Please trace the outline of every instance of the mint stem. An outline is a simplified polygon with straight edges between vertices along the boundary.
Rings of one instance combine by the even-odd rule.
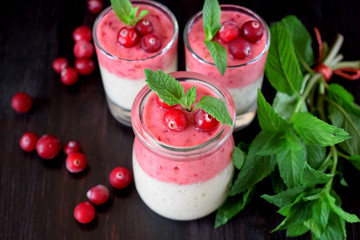
[[[318,81],[321,76],[321,74],[317,73],[309,80],[309,82],[306,87],[303,94],[302,93],[301,97],[297,103],[296,107],[295,108],[294,113],[299,112],[301,107],[307,98],[313,87]]]
[[[336,148],[334,147],[336,146],[331,146],[331,150],[333,158],[333,164],[331,169],[330,174],[335,176],[336,171],[338,162],[338,153]],[[332,187],[332,185],[334,177],[333,176],[325,186],[326,191],[329,193]]]
[[[341,34],[337,34],[337,36],[334,45],[332,46],[328,56],[326,58],[323,62],[324,64],[329,66],[331,62],[332,62],[334,58],[338,53],[343,43],[344,39],[344,38]]]

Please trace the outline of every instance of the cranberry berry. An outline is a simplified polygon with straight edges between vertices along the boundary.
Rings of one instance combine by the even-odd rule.
[[[236,39],[239,35],[240,30],[236,23],[229,21],[225,22],[224,22],[218,32],[218,36],[220,40],[226,43],[230,42]]]
[[[32,99],[27,93],[23,92],[18,92],[20,93],[16,93],[12,98],[11,103],[12,108],[16,111],[22,113],[24,113],[29,112],[32,106]]]
[[[158,96],[156,96],[156,103],[161,107],[166,109],[170,109],[170,108],[174,107],[174,105],[170,106],[166,103]]]
[[[149,53],[152,53],[157,51],[161,49],[162,43],[159,37],[153,34],[148,34],[143,37],[142,37],[141,41],[141,45],[143,50]]]
[[[68,155],[72,153],[78,152],[82,152],[82,147],[80,143],[81,142],[79,142],[75,140],[70,140],[72,141],[67,142],[65,146],[64,147],[64,151],[66,155]]]
[[[94,71],[95,67],[95,63],[93,59],[89,58],[79,58],[77,59],[76,59],[74,64],[75,68],[80,75],[89,75]]]
[[[52,159],[58,155],[61,149],[61,145],[60,140],[55,136],[50,134],[46,134],[39,138],[36,145],[36,150],[38,154],[40,157],[48,160]]]
[[[102,185],[97,185],[93,187],[87,192],[87,196],[90,201],[94,204],[96,205],[100,205],[106,203],[109,199],[110,194],[108,189],[106,186]]]
[[[31,132],[25,132],[20,139],[20,142],[19,142],[21,149],[27,152],[31,152],[35,150],[36,149],[36,145],[38,140],[38,136],[35,133]]]
[[[262,25],[257,21],[251,20],[253,21],[249,21],[245,22],[241,28],[241,35],[246,39],[251,42],[255,42],[259,41],[262,37],[264,31]]]
[[[78,80],[78,72],[74,69],[76,68],[71,67],[67,67],[61,72],[61,76],[60,79],[63,84],[68,85],[74,85]]]
[[[132,177],[131,173],[127,168],[123,167],[117,167],[112,170],[109,176],[109,179],[111,186],[117,189],[121,189],[125,188],[131,183]]]
[[[81,41],[85,41],[90,42],[92,38],[92,33],[91,28],[90,28],[86,26],[80,26],[76,28],[75,28],[72,34],[73,40],[76,42]]]
[[[104,5],[102,0],[89,0],[87,1],[87,5],[89,12],[90,12],[94,14],[98,14],[103,9],[103,5]]]
[[[138,34],[135,30],[135,28],[126,26],[122,28],[121,28],[118,34],[118,42],[121,46],[126,47],[131,47],[135,45],[138,42],[139,38]]]
[[[53,69],[55,72],[60,74],[62,70],[69,66],[69,63],[67,59],[63,57],[59,57],[54,60],[52,65]]]
[[[182,110],[178,109],[170,109],[164,114],[163,119],[163,124],[165,127],[166,128],[171,131],[175,131],[179,132],[184,130],[187,128],[188,124],[188,120],[186,115]]]
[[[83,153],[75,152],[76,153],[71,153],[67,156],[66,161],[66,167],[69,172],[73,173],[77,173],[81,172],[86,168],[87,164],[87,159],[85,155]]]
[[[218,125],[218,121],[212,116],[208,113],[202,110],[199,110],[195,115],[195,124],[196,128],[203,130],[208,131],[214,128]]]
[[[230,43],[229,46],[229,51],[231,56],[236,59],[241,59],[239,60],[245,59],[249,57],[251,53],[251,50],[249,42],[242,38],[238,38]]]
[[[90,58],[93,56],[94,52],[94,47],[92,44],[92,43],[82,40],[76,42],[73,49],[74,55],[77,58]]]
[[[74,216],[77,221],[83,224],[86,224],[92,222],[94,219],[96,214],[94,206],[89,202],[82,202],[76,206],[74,210]]]
[[[152,23],[147,19],[141,19],[136,23],[135,28],[136,30],[139,34],[144,36],[148,34],[152,34],[154,31],[154,29]]]

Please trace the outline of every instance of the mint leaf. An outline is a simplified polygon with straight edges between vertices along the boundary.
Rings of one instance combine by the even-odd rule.
[[[213,60],[215,65],[221,74],[222,76],[225,73],[227,65],[227,54],[226,50],[223,46],[218,43],[214,41],[205,41],[205,44],[207,47]]]
[[[203,7],[203,24],[205,36],[205,41],[209,41],[212,40],[221,26],[220,22],[221,14],[221,9],[219,4],[217,0],[205,0]]]
[[[335,176],[331,174],[327,174],[317,171],[311,167],[308,163],[305,162],[305,165],[303,174],[302,178],[303,186],[306,187],[310,187],[314,186],[318,184],[323,184],[328,182]]]
[[[348,162],[349,160],[351,164],[356,167],[356,169],[360,171],[360,155],[353,155],[349,157]]]
[[[314,169],[319,169],[323,163],[325,156],[326,148],[318,145],[306,145],[305,148],[306,148],[307,156],[307,163]]]
[[[349,113],[357,116],[360,117],[360,107],[354,103],[354,98],[346,89],[341,86],[337,84],[330,84],[327,90],[327,94],[330,99],[331,99]]]
[[[191,105],[195,102],[196,98],[196,86],[194,86],[186,92],[185,96],[180,99],[180,103],[189,111],[191,110]]]
[[[224,102],[217,98],[210,96],[203,96],[195,106],[200,108],[211,115],[223,124],[228,124],[226,125],[232,126],[233,125],[233,121]]]
[[[146,82],[152,90],[154,90],[161,99],[169,105],[173,105],[180,104],[180,99],[182,99],[184,95],[184,90],[181,84],[174,78],[170,75],[160,70],[156,72],[152,70],[148,69],[145,69],[144,71],[146,78]]]
[[[333,212],[337,214],[338,216],[342,218],[347,222],[353,223],[360,222],[360,220],[356,215],[345,212],[341,207],[336,204],[336,199],[332,196],[329,194],[327,194],[326,197],[326,199],[329,205]]]
[[[289,95],[289,96],[296,95],[298,96],[301,89],[303,81],[303,77],[295,54],[293,45],[291,41],[291,38],[285,26],[281,23],[277,23],[270,28],[272,38],[267,60],[266,67],[266,75],[271,84],[277,91],[285,93]]]
[[[290,121],[294,124],[294,127],[297,132],[303,139],[307,144],[313,144],[323,146],[331,146],[335,144],[339,143],[349,138],[349,134],[342,129],[338,128],[327,123],[323,121],[308,113],[295,113]]]
[[[147,14],[148,14],[148,10],[142,10],[137,18],[136,16],[139,7],[134,8],[129,0],[111,0],[111,5],[117,17],[124,23],[129,26],[134,26],[141,18]]]
[[[284,191],[276,195],[271,196],[267,194],[260,196],[270,203],[280,208],[282,208],[286,206],[291,205],[301,193],[305,191],[305,189],[301,186],[297,186],[297,187]]]
[[[240,170],[243,165],[245,157],[245,155],[243,151],[238,147],[235,147],[234,150],[232,157],[234,166],[238,169]]]
[[[277,92],[273,101],[272,105],[275,111],[279,116],[285,120],[290,120],[291,117],[294,112],[295,108],[297,104],[297,97],[294,95],[290,96],[286,94],[281,92]],[[303,102],[299,111],[300,112],[308,112],[307,105]]]

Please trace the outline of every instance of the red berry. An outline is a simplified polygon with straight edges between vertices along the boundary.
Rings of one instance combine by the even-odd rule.
[[[100,205],[106,203],[108,200],[110,195],[109,191],[107,187],[103,185],[97,185],[88,190],[87,195],[88,199],[94,204],[96,205]]]
[[[118,34],[118,42],[121,46],[126,47],[131,47],[135,45],[138,42],[139,38],[138,34],[133,27],[130,27],[126,26],[122,28],[121,28]]]
[[[20,93],[16,93],[12,98],[11,103],[12,108],[18,112],[22,113],[26,113],[27,112],[31,109],[32,105],[32,99],[27,93],[23,92],[18,92]]]
[[[218,35],[221,40],[222,41],[226,43],[230,42],[236,39],[239,35],[240,30],[236,24],[236,23],[229,21],[225,22],[224,22],[218,32]]]
[[[154,32],[154,29],[152,23],[147,19],[141,19],[136,23],[135,28],[139,34],[144,36],[145,35],[150,34]]]
[[[72,153],[78,152],[82,152],[82,148],[81,144],[77,141],[76,140],[72,140],[68,142],[67,143],[64,147],[64,151],[66,155],[68,155]]]
[[[109,179],[111,186],[117,189],[121,189],[125,188],[131,183],[132,177],[131,173],[130,172],[127,168],[123,167],[117,167],[112,170],[109,176]]]
[[[61,77],[60,78],[62,83],[66,85],[71,85],[75,84],[78,80],[78,73],[74,68],[70,67],[67,67],[69,68],[65,68],[61,73]]]
[[[92,33],[91,28],[90,28],[87,26],[77,26],[79,27],[75,28],[72,34],[73,39],[75,42],[80,41],[85,41],[90,42],[92,38]]]
[[[257,21],[251,20],[253,21],[249,21],[245,22],[241,28],[241,35],[246,39],[251,42],[256,42],[260,40],[262,36],[264,31],[262,25]]]
[[[77,221],[81,223],[85,224],[89,223],[94,220],[96,214],[94,206],[89,202],[81,202],[75,207],[74,212],[74,216]]]
[[[188,125],[188,121],[187,117],[183,111],[179,109],[170,109],[164,114],[163,119],[163,123],[165,127],[169,130],[174,131],[178,131],[176,132],[182,131],[186,129]]]
[[[39,138],[36,145],[36,150],[38,154],[40,157],[48,160],[52,159],[59,154],[59,153],[61,149],[61,145],[60,140],[55,136],[50,134],[46,134]]]
[[[207,131],[212,129],[216,127],[218,125],[218,121],[212,116],[208,113],[202,110],[199,110],[195,115],[195,126],[200,129]]]
[[[53,69],[55,72],[60,74],[62,70],[69,66],[69,63],[67,59],[63,57],[59,57],[54,60],[52,65]]]
[[[104,5],[102,0],[89,0],[87,1],[87,5],[89,12],[90,12],[94,14],[98,14],[103,9],[103,5]]]
[[[166,103],[158,96],[156,96],[156,101],[159,106],[163,108],[169,109],[175,106],[175,105],[170,106]]]
[[[69,172],[73,173],[77,173],[81,172],[86,168],[87,164],[87,159],[85,155],[83,153],[75,152],[76,153],[71,153],[67,156],[66,161],[66,167]]]
[[[94,47],[92,43],[85,41],[81,40],[76,42],[73,49],[74,55],[77,58],[90,58],[93,56],[94,52]]]
[[[89,75],[94,71],[95,67],[95,63],[93,59],[89,58],[80,58],[76,59],[74,64],[75,66],[75,68],[80,75]]]
[[[161,49],[162,43],[159,37],[153,34],[148,34],[143,37],[142,37],[141,41],[141,45],[143,50],[149,53],[152,53],[157,51]]]
[[[249,42],[244,39],[240,38],[238,38],[230,43],[229,46],[229,51],[232,57],[236,59],[245,59],[249,57],[251,53],[251,50]]]
[[[20,139],[20,143],[19,141],[20,146],[23,150],[27,152],[31,152],[35,150],[36,149],[36,145],[38,140],[38,136],[35,133],[31,132],[25,132]]]

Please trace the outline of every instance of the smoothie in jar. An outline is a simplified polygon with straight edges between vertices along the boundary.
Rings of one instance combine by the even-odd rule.
[[[223,76],[216,67],[208,49],[204,43],[205,37],[203,22],[203,12],[201,11],[190,19],[185,27],[184,34],[186,65],[187,70],[201,73],[207,75],[216,80],[228,89],[233,98],[236,109],[236,114],[235,131],[247,126],[252,121],[256,114],[257,90],[261,88],[263,80],[265,65],[268,51],[270,44],[270,34],[267,24],[255,13],[245,8],[234,5],[220,5],[221,11],[221,17],[220,21],[221,27],[213,40],[219,43],[226,49],[227,57],[227,67]],[[259,38],[250,41],[243,36],[245,25],[250,22],[256,22],[263,31]],[[221,39],[219,36],[220,31],[225,32]],[[235,23],[235,30],[232,29]],[[246,52],[243,55],[244,47]],[[236,49],[239,45],[240,50]]]
[[[117,17],[112,7],[105,9],[99,16],[94,24],[93,35],[101,75],[109,109],[114,118],[126,126],[131,126],[131,108],[134,100],[137,94],[145,84],[145,80],[144,69],[161,69],[166,72],[173,72],[177,70],[177,59],[178,25],[175,17],[171,11],[161,4],[153,1],[141,0],[135,0],[131,2],[133,7],[139,6],[138,13],[146,9],[149,12],[141,19],[145,21],[145,25],[150,23],[152,28],[151,33],[146,33],[140,32],[136,26],[128,26]],[[137,35],[135,42],[131,46],[124,44],[120,38],[125,27],[128,27],[135,31]],[[155,48],[149,48],[146,42],[155,41],[149,35],[156,35],[156,41],[161,43]]]
[[[158,214],[167,218],[177,220],[191,220],[201,218],[215,211],[225,201],[234,169],[232,161],[232,155],[234,147],[234,141],[232,136],[233,128],[226,124],[217,123],[211,126],[200,125],[198,118],[200,110],[188,111],[183,109],[181,105],[163,107],[158,101],[157,94],[146,85],[135,100],[132,115],[132,124],[135,135],[133,150],[133,166],[135,185],[140,196],[147,206]],[[232,99],[226,89],[215,84],[206,76],[197,73],[183,72],[176,72],[171,75],[179,81],[186,91],[196,85],[196,104],[203,95],[209,95],[220,99],[225,102],[233,123],[236,116]],[[167,126],[166,117],[169,112],[176,112],[177,110],[182,111],[186,117],[186,127],[182,129],[170,130]]]

